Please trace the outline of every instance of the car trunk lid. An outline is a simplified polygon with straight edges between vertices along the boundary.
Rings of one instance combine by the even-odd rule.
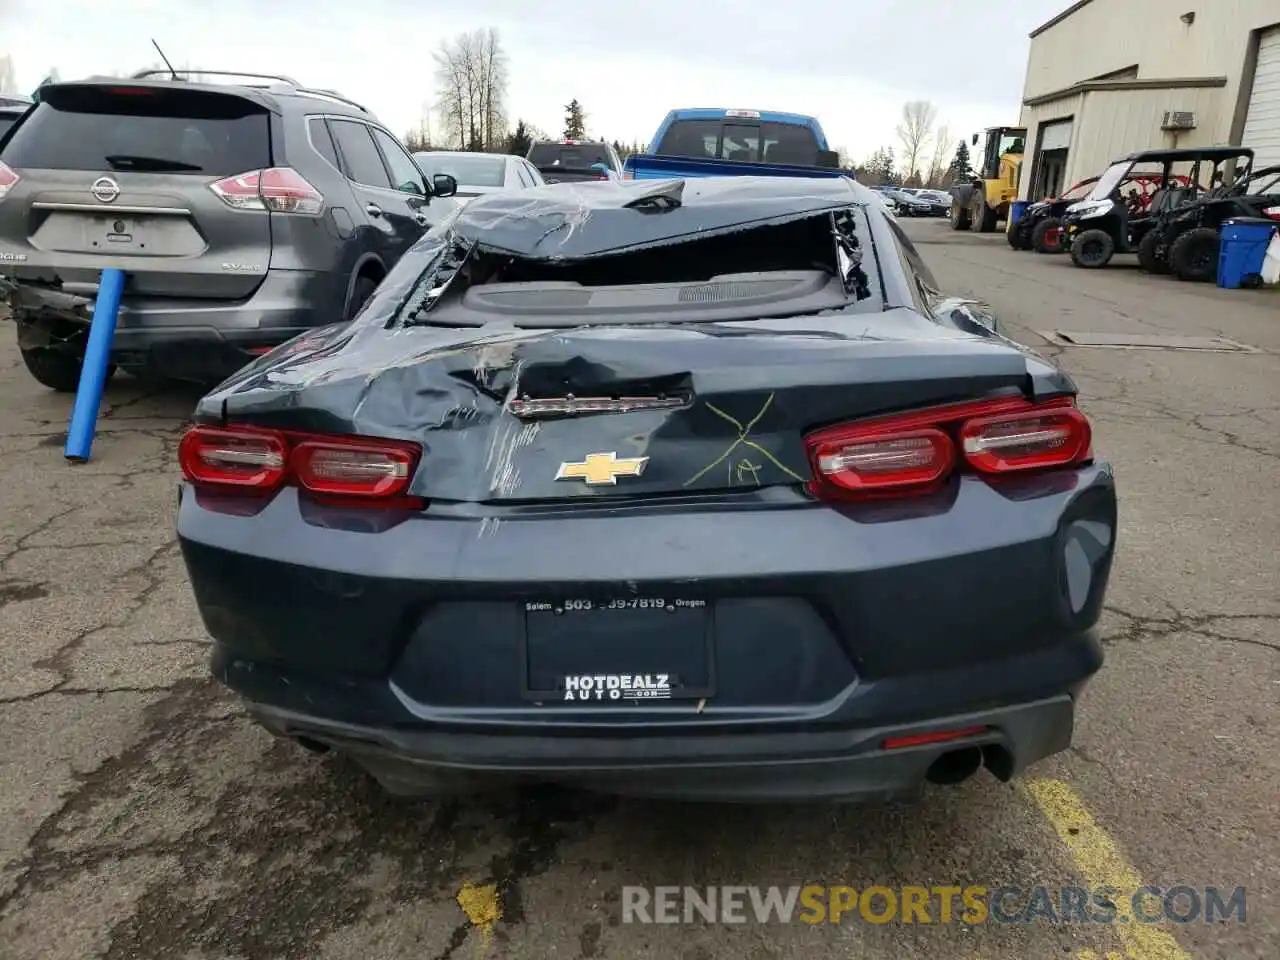
[[[273,427],[417,440],[425,452],[411,492],[433,500],[485,502],[581,501],[751,490],[802,484],[811,477],[803,437],[811,429],[861,417],[1028,389],[1027,357],[1006,342],[949,330],[906,308],[879,313],[672,327],[600,327],[483,334],[479,331],[407,329],[392,337],[375,329],[299,345],[293,358],[244,372],[202,403],[201,417]]]
[[[94,83],[56,85],[42,91],[41,103],[12,135],[0,157],[20,178],[0,205],[0,246],[18,266],[18,277],[56,283],[69,291],[92,290],[103,267],[118,267],[128,274],[127,295],[235,299],[246,297],[260,285],[271,260],[271,232],[268,212],[231,209],[209,186],[219,180],[271,166],[269,110],[253,97],[168,84],[123,82],[118,85]]]

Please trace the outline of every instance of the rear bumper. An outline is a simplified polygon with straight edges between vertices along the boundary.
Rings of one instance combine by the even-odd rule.
[[[832,509],[784,487],[754,495],[592,506],[439,504],[404,516],[353,514],[304,502],[289,488],[247,515],[183,491],[177,520],[180,543],[203,619],[216,643],[211,668],[272,730],[349,749],[389,781],[438,780],[441,773],[531,777],[676,796],[847,796],[884,794],[921,781],[930,764],[955,744],[883,754],[878,745],[885,735],[980,724],[994,729],[972,745],[1002,750],[1009,772],[1065,747],[1070,741],[1072,700],[1103,662],[1093,629],[1104,597],[1114,546],[1116,500],[1109,468],[1098,464],[1068,473],[1024,478],[998,488],[970,476],[918,501]],[[685,678],[710,663],[713,691],[660,701],[564,703],[544,681],[533,691],[537,654],[584,642],[559,632],[548,642],[530,602],[646,596],[706,601],[707,627],[685,627],[680,617],[645,623],[640,640],[612,619],[592,627],[571,667],[550,673],[605,674],[666,670]],[[635,665],[661,646],[666,659]]]
[[[120,366],[201,383],[215,383],[232,374],[259,353],[278,345],[311,328],[340,320],[344,298],[335,294],[332,277],[314,272],[271,270],[250,298],[230,301],[175,298],[123,298],[117,321],[111,360]],[[93,315],[94,296],[16,281],[11,301],[12,313],[18,327],[19,344],[25,349],[44,348],[83,351],[83,343],[76,331],[86,328]]]
[[[310,748],[336,749],[357,762],[392,792],[411,795],[463,792],[517,782],[547,782],[632,796],[713,801],[885,800],[915,794],[929,778],[964,779],[983,763],[1005,781],[1032,763],[1069,747],[1074,723],[1074,696],[1064,694],[1034,702],[936,717],[926,722],[797,732],[590,737],[500,734],[364,726],[333,721],[303,713],[259,704],[249,706],[252,717],[275,735],[299,740]],[[885,750],[886,738],[976,727],[987,730],[945,743]]]

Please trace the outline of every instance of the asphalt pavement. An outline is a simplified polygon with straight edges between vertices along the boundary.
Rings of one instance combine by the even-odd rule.
[[[1118,552],[1104,621],[1108,661],[1083,698],[1075,747],[1004,786],[985,773],[956,788],[930,788],[920,802],[887,806],[683,806],[537,789],[445,803],[394,801],[341,761],[318,758],[260,732],[207,676],[207,643],[173,538],[177,440],[196,394],[118,378],[108,391],[92,462],[72,467],[61,456],[70,400],[35,385],[21,365],[10,326],[0,322],[0,956],[7,960],[270,960],[437,960],[474,957],[699,960],[934,957],[949,960],[1268,958],[1280,957],[1280,655],[1280,292],[1219,290],[1141,274],[1130,264],[1087,273],[1058,258],[1010,251],[1002,237],[952,233],[945,221],[906,222],[904,227],[945,288],[989,302],[1011,335],[1052,357],[1076,378],[1102,454],[1115,464],[1122,504]],[[874,921],[855,909],[836,923],[624,923],[624,887],[792,886],[867,887],[1137,887],[1243,890],[1247,916],[1177,924],[964,921]],[[1069,346],[1050,333],[1224,338],[1252,349],[1221,352]]]

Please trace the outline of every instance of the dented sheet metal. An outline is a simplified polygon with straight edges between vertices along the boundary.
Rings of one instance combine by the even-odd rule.
[[[844,179],[808,180],[798,178],[781,191],[778,177],[737,177],[679,181],[625,181],[558,184],[554,187],[496,195],[466,206],[451,223],[451,231],[460,239],[527,259],[572,260],[613,254],[744,229],[765,223],[784,223],[847,207],[858,201],[850,181]]]
[[[982,326],[906,307],[887,308],[851,287],[847,308],[788,317],[762,316],[732,321],[528,328],[500,322],[468,327],[406,322],[427,297],[439,297],[475,250],[501,248],[511,256],[589,258],[637,245],[686,241],[712,232],[802,216],[841,220],[827,211],[851,208],[849,189],[839,195],[827,181],[758,185],[740,178],[685,185],[680,206],[652,214],[624,206],[654,185],[594,184],[482,197],[432,232],[402,260],[355,321],[310,332],[251,364],[202,400],[196,418],[206,422],[249,422],[268,427],[413,440],[425,449],[411,492],[432,502],[534,501],[797,488],[810,473],[802,438],[813,427],[856,417],[1001,391],[1054,395],[1074,390],[1069,380],[1047,363]],[[855,237],[853,219],[832,228],[833,268],[843,272],[850,257],[871,257],[871,232],[865,217]]]

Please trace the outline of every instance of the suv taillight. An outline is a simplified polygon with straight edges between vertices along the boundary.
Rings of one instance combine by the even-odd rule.
[[[0,200],[3,200],[14,185],[18,182],[20,178],[18,174],[2,162],[0,162]]]
[[[242,210],[264,210],[273,212],[314,216],[323,210],[324,196],[292,168],[276,167],[262,170],[256,170],[225,178],[209,184],[209,188],[229,206]]]
[[[805,441],[814,476],[808,487],[814,495],[827,500],[926,492],[936,488],[956,469],[967,467],[973,472],[990,476],[1080,465],[1092,458],[1092,437],[1089,422],[1069,397],[1036,404],[1017,397],[950,405],[829,427],[810,434]]]
[[[411,442],[351,436],[305,434],[246,427],[227,428],[199,425],[188,430],[179,444],[179,461],[184,477],[199,490],[270,494],[290,484],[321,500],[373,506],[422,507],[422,501],[404,496],[421,456],[421,446]]]

